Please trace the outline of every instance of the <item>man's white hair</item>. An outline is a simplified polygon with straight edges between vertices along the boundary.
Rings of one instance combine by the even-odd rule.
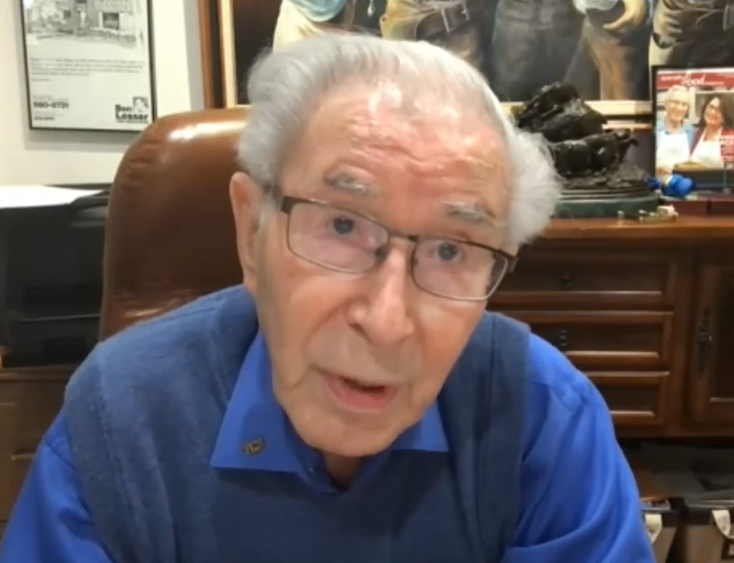
[[[427,92],[441,105],[454,101],[469,109],[468,117],[482,111],[494,122],[506,145],[510,157],[511,200],[505,240],[509,246],[521,245],[540,233],[548,224],[560,194],[561,185],[546,144],[542,137],[519,130],[506,115],[499,101],[478,70],[442,48],[423,42],[389,40],[366,35],[338,33],[321,35],[300,40],[260,58],[251,71],[247,86],[248,97],[252,107],[239,147],[239,162],[255,181],[268,191],[277,190],[279,177],[289,149],[302,131],[310,116],[329,91],[340,86],[377,85],[379,81],[391,80],[410,95],[411,90],[423,97]]]

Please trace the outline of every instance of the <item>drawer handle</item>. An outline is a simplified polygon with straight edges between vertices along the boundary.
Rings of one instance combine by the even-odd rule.
[[[565,352],[568,348],[568,329],[559,329],[555,344],[558,349]]]
[[[698,373],[703,374],[707,368],[709,356],[709,352],[713,343],[713,337],[711,333],[711,314],[708,309],[703,312],[702,318],[697,331],[698,349]]]
[[[572,273],[568,272],[564,272],[561,276],[559,280],[559,285],[561,290],[565,291],[569,291],[574,289],[576,284],[575,277]]]

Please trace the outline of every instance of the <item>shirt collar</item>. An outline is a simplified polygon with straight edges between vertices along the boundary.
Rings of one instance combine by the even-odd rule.
[[[300,440],[273,394],[271,380],[271,363],[262,333],[258,332],[245,357],[232,395],[226,410],[211,459],[211,465],[217,468],[242,469],[254,469],[287,472],[299,472],[306,459],[313,459],[319,455]],[[401,434],[390,450],[412,450],[438,452],[448,452],[449,448],[438,405],[435,401],[419,422]]]

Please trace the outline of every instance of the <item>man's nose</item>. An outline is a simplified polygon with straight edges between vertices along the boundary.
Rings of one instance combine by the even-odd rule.
[[[350,308],[349,315],[350,323],[358,326],[368,339],[376,345],[392,345],[400,342],[411,335],[415,329],[406,301],[406,290],[410,290],[406,252],[392,247],[387,256],[365,280],[369,287],[365,296],[355,301]]]

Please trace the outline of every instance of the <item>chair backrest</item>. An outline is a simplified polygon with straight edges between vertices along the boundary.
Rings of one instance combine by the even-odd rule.
[[[242,274],[237,256],[234,226],[228,191],[230,178],[237,169],[236,145],[246,121],[247,107],[193,112],[162,117],[146,129],[125,153],[118,169],[110,197],[104,255],[103,279],[104,283],[99,338],[104,339],[132,324],[179,306],[202,295],[242,281]]]

